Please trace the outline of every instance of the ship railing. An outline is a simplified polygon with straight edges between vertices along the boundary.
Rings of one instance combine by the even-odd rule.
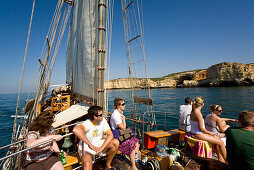
[[[144,112],[142,115],[142,120],[143,118],[142,123],[143,121],[142,126],[142,133],[144,136],[145,124],[149,125],[150,124],[151,124],[156,127],[157,127],[157,123],[155,119],[155,122],[151,123],[147,124],[149,123],[144,123],[146,122],[145,117],[145,115],[150,114],[156,114],[156,115],[160,114],[164,114],[164,130],[166,130],[166,126],[167,118],[168,117],[171,119],[175,119],[175,117],[168,116],[173,114],[171,112],[163,111],[150,111],[148,112]]]
[[[0,161],[1,161],[8,158],[16,155],[23,152],[33,148],[42,145],[52,142],[52,140],[48,140],[50,141],[45,141],[45,143],[42,143],[38,144],[38,146],[37,145],[30,148],[27,148],[23,150],[18,151],[14,153],[0,159]],[[5,148],[10,147],[14,145],[16,145],[20,143],[28,141],[26,140],[28,139],[24,139],[17,141],[17,142],[6,145],[7,146],[0,147],[0,150]],[[77,125],[82,123],[82,121],[78,122],[71,124],[63,126],[60,127],[55,129],[56,130],[58,130],[72,126]],[[64,137],[68,136],[73,134],[74,133],[69,133],[65,135],[61,135]]]
[[[2,158],[0,158],[0,162],[4,160],[14,156],[21,153],[29,150],[43,145],[48,144],[52,142],[53,142],[54,139],[50,139],[48,140],[43,142],[28,148],[23,149],[12,154],[6,156]],[[63,138],[67,136],[69,136],[73,134],[72,132],[65,135],[62,135]]]

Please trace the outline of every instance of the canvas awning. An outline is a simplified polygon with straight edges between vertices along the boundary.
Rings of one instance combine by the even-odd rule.
[[[69,108],[59,113],[55,116],[55,122],[51,125],[55,128],[67,123],[71,121],[81,117],[87,114],[88,108],[89,110],[90,105],[86,103],[78,103],[80,104],[73,105]]]

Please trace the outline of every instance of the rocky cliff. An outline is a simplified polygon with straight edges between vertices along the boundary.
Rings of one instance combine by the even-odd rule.
[[[188,71],[179,73],[175,73],[159,78],[150,78],[147,83],[145,79],[139,78],[133,79],[133,86],[136,88],[144,88],[148,82],[151,88],[158,88],[181,87],[187,87],[210,86],[225,86],[248,85],[254,85],[254,64],[229,63],[221,63],[212,66],[207,69]],[[109,82],[105,82],[105,88],[112,89],[127,89],[131,88],[131,84],[130,79],[125,78],[121,79],[110,80]]]
[[[214,65],[208,68],[207,73],[207,79],[209,82],[210,86],[226,86],[245,85],[254,85],[254,64],[231,63],[228,63],[224,62],[226,63],[222,63]]]

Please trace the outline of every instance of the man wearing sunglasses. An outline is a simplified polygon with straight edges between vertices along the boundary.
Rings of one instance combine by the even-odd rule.
[[[243,169],[254,170],[254,112],[248,110],[240,113],[239,116],[238,121],[240,122],[241,126],[240,128],[231,128],[227,129],[225,133],[227,139],[226,143],[227,155],[227,160],[229,164],[230,168],[230,169],[235,170]]]
[[[107,157],[106,165],[106,169],[111,169],[111,163],[115,155],[118,150],[119,142],[117,139],[113,139],[113,135],[111,130],[105,118],[104,119],[102,108],[99,106],[91,106],[88,110],[88,115],[89,119],[88,119],[81,124],[74,127],[73,132],[80,140],[79,144],[79,148],[78,151],[81,158],[84,166],[84,170],[92,170],[92,163],[94,162],[95,156],[101,156],[106,153]],[[105,139],[103,138],[105,132],[107,134],[107,138]],[[83,143],[83,149],[82,146],[82,141]]]

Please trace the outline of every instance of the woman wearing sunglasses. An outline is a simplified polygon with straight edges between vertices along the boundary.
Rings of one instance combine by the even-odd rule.
[[[125,100],[124,100],[121,98],[115,98],[114,101],[114,109],[115,109],[110,118],[110,125],[113,131],[114,138],[119,140],[120,144],[118,149],[124,154],[129,156],[133,170],[138,170],[135,163],[135,154],[139,152],[139,139],[136,138],[135,135],[134,131],[127,127],[126,124],[126,120],[124,115],[123,112],[125,109]],[[121,135],[120,131],[126,131],[129,130],[130,132],[129,138],[127,138],[123,140],[120,139]]]
[[[199,97],[196,97],[192,105],[192,111],[190,117],[191,131],[192,135],[194,138],[207,141],[215,145],[216,152],[218,156],[218,160],[224,163],[226,163],[226,148],[222,140],[216,136],[213,132],[209,131],[205,128],[205,125],[202,113],[201,112],[202,108],[204,105],[204,100],[201,96],[197,96]]]
[[[224,132],[230,127],[230,126],[226,124],[227,121],[236,122],[238,121],[235,119],[224,118],[220,118],[219,115],[221,115],[222,111],[222,107],[219,105],[210,105],[210,109],[212,112],[212,113],[207,115],[205,119],[205,123],[206,129],[212,132],[217,136],[221,138],[225,136]]]

